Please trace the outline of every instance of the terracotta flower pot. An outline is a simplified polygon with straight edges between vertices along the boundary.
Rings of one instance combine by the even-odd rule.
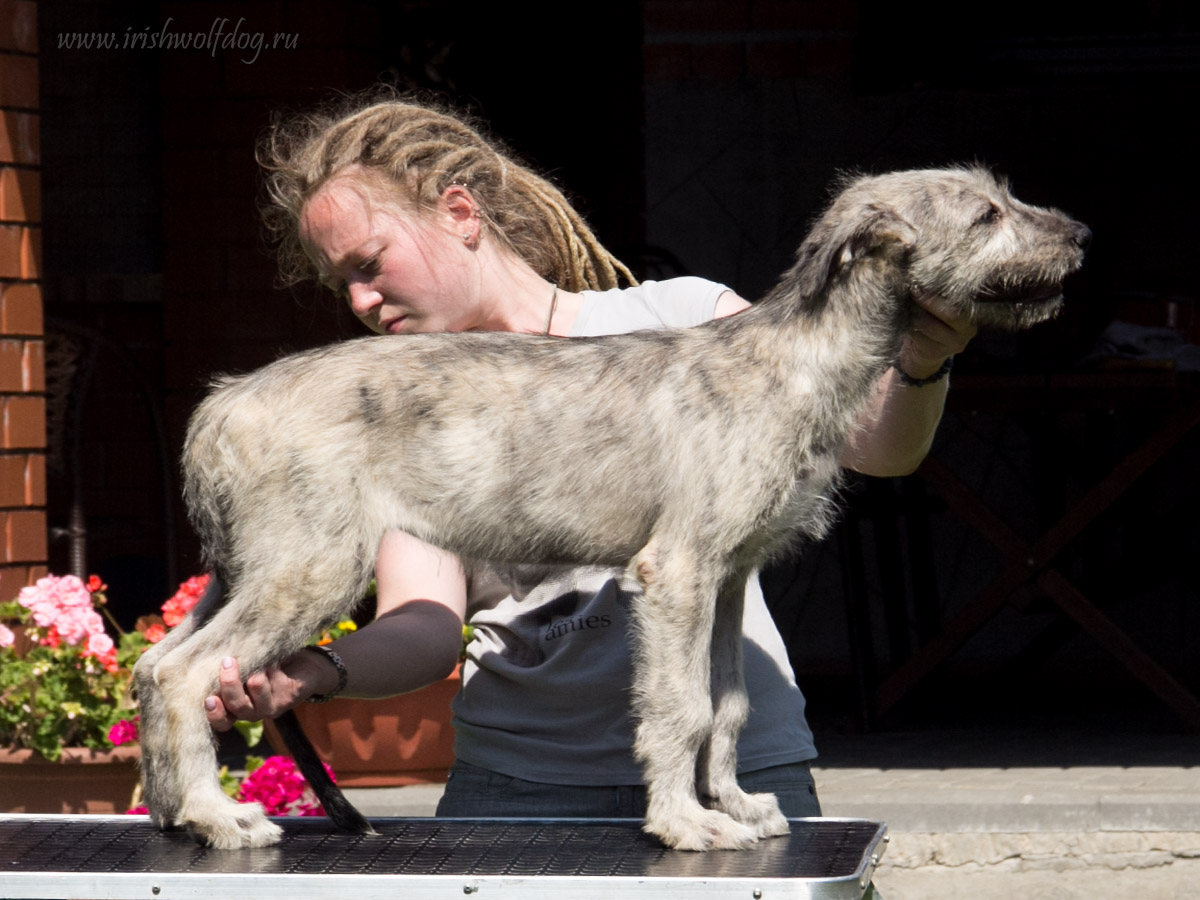
[[[118,747],[110,751],[97,751],[81,748],[65,748],[61,759],[52,763],[33,750],[0,748],[0,813],[72,814],[121,814],[128,810],[139,779],[140,747]]]
[[[333,768],[339,784],[344,787],[375,787],[444,782],[454,759],[450,704],[461,684],[458,670],[450,677],[416,692],[379,700],[337,699],[325,704],[302,703],[295,711],[306,733],[323,760]],[[277,752],[286,752],[276,731],[268,722],[267,735]]]

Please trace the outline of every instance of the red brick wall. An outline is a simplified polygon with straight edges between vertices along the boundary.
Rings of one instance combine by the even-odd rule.
[[[0,599],[9,599],[20,587],[44,573],[47,554],[45,448],[45,410],[40,269],[41,222],[38,131],[37,4],[31,0],[0,0]]]

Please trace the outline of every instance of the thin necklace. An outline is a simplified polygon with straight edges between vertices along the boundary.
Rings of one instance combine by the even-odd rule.
[[[543,334],[549,336],[553,317],[556,311],[558,299],[558,287],[556,283],[551,286],[553,290],[549,314]]]

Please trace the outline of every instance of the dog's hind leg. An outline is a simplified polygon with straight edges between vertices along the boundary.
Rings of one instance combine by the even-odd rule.
[[[279,840],[280,828],[266,818],[258,804],[238,804],[220,790],[214,744],[203,706],[204,698],[216,688],[221,659],[234,656],[245,671],[256,671],[298,649],[309,635],[351,608],[363,587],[359,561],[334,567],[325,556],[305,567],[282,552],[228,589],[228,600],[198,629],[158,659],[151,675],[160,694],[162,728],[155,731],[156,740],[162,740],[160,765],[169,766],[181,796],[170,825],[184,826],[208,845],[224,849],[264,846]],[[166,817],[156,813],[156,822]]]
[[[696,794],[697,759],[714,723],[709,670],[714,601],[721,573],[709,562],[700,562],[700,555],[655,539],[635,559],[632,565],[645,594],[641,602],[633,604],[636,644],[634,709],[637,719],[634,753],[642,765],[648,790],[645,830],[661,839],[669,847],[688,850],[733,849],[744,847],[756,841],[756,828],[739,823],[721,810],[704,808]]]
[[[725,812],[737,821],[753,828],[759,838],[789,833],[789,827],[774,795],[769,793],[748,794],[741,789],[736,778],[738,737],[749,715],[749,704],[743,676],[743,615],[748,572],[736,571],[725,580],[718,593],[712,639],[711,684],[713,720],[709,741],[698,772],[700,793],[712,807]]]
[[[169,769],[179,800],[164,808],[157,808],[158,797],[147,797],[153,819],[162,827],[185,827],[206,844],[219,849],[266,846],[277,841],[282,831],[268,820],[258,804],[239,804],[221,790],[213,736],[204,712],[203,699],[215,689],[220,662],[227,655],[235,656],[253,671],[255,658],[227,638],[219,613],[206,628],[195,631],[188,640],[160,658],[152,673],[159,693],[154,732],[156,768]]]
[[[138,702],[143,797],[155,826],[164,830],[173,826],[182,798],[181,787],[174,767],[168,764],[165,753],[167,728],[165,709],[154,675],[154,669],[162,658],[184,642],[208,619],[219,606],[223,597],[220,583],[213,576],[198,603],[184,620],[172,628],[163,639],[146,650],[135,664],[133,672],[134,691]]]

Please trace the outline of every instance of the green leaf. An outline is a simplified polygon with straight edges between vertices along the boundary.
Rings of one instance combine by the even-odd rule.
[[[249,721],[239,720],[234,723],[234,726],[244,739],[248,747],[255,747],[261,740],[263,736],[265,727],[262,721],[253,722]]]

